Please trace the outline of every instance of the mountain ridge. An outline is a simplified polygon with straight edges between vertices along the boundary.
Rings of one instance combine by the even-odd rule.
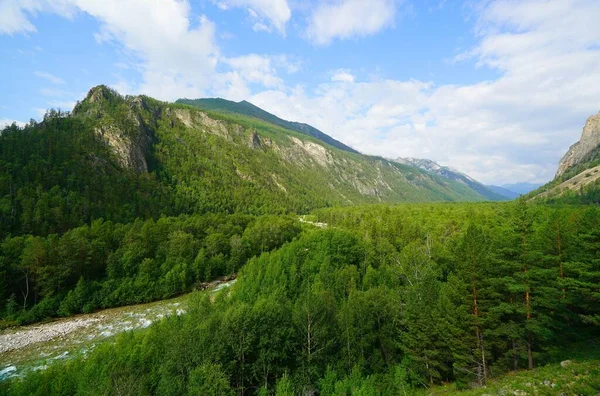
[[[191,105],[207,111],[212,111],[243,114],[254,117],[291,130],[314,137],[332,146],[342,150],[358,154],[359,152],[351,147],[337,140],[308,124],[284,120],[277,116],[264,110],[257,106],[245,100],[238,102],[231,101],[221,98],[200,98],[198,99],[178,99],[175,103]]]
[[[314,208],[372,203],[452,201],[483,201],[487,198],[461,183],[415,168],[377,157],[341,150],[314,137],[248,116],[231,113],[211,113],[186,104],[162,102],[146,96],[123,96],[105,86],[97,86],[68,114],[50,111],[41,123],[29,123],[22,129],[15,125],[5,128],[0,136],[0,235],[26,233],[41,235],[56,233],[99,219],[127,221],[193,213],[234,213],[259,214],[306,213]]]
[[[405,158],[400,157],[392,161],[425,170],[431,173],[438,175],[447,179],[459,182],[465,185],[490,200],[499,201],[510,199],[510,198],[491,189],[462,172],[447,166],[443,166],[432,160],[409,157]]]

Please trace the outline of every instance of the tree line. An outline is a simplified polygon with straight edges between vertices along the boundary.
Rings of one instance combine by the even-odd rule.
[[[297,220],[290,217],[209,214],[192,216],[162,217],[157,220],[139,220],[126,224],[115,223],[98,219],[87,225],[72,229],[61,235],[53,234],[46,236],[22,235],[5,238],[0,245],[0,301],[4,302],[0,308],[0,324],[4,325],[29,323],[52,317],[91,312],[97,309],[152,301],[189,291],[199,283],[213,280],[220,276],[234,274],[250,257],[275,248],[292,239],[300,230]]]
[[[549,361],[553,353],[577,341],[592,345],[600,334],[600,209],[596,207],[538,206],[521,202],[513,204],[459,204],[376,206],[326,209],[313,212],[313,220],[328,223],[328,230],[305,230],[280,248],[250,259],[240,272],[237,284],[212,300],[201,292],[192,299],[187,315],[169,318],[147,329],[122,335],[114,345],[106,344],[86,358],[57,365],[5,385],[8,394],[75,394],[122,393],[174,395],[193,394],[291,395],[295,394],[348,395],[412,394],[433,385],[453,381],[457,388],[486,384],[489,379],[512,370],[535,367]],[[578,392],[591,392],[600,382]]]

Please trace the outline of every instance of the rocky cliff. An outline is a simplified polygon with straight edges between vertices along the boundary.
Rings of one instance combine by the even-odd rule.
[[[561,160],[555,177],[558,178],[567,170],[585,160],[600,144],[600,113],[599,113],[588,118],[579,141],[571,146],[568,151]]]
[[[141,115],[145,112],[151,112],[147,99],[143,96],[134,97],[124,102],[118,94],[105,86],[101,85],[91,89],[84,100],[76,105],[73,111],[73,115],[86,117],[95,121],[94,131],[109,147],[122,167],[133,170],[139,173],[148,172],[148,165],[147,161],[148,151],[152,143],[152,129]],[[115,103],[125,103],[124,110],[115,113]]]

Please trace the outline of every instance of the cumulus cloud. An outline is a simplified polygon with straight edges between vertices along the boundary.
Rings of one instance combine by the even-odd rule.
[[[250,17],[253,22],[253,29],[256,31],[271,31],[273,27],[281,34],[285,35],[285,29],[286,25],[290,19],[292,14],[289,6],[287,0],[212,0],[215,4],[224,10],[234,7],[238,7],[247,9]]]
[[[40,12],[50,12],[66,17],[71,17],[76,13],[85,13],[97,19],[101,24],[100,30],[96,35],[96,40],[102,43],[112,43],[124,50],[136,63],[134,67],[141,71],[143,82],[136,87],[138,91],[166,99],[175,99],[183,95],[194,97],[201,96],[211,88],[220,51],[215,41],[215,25],[204,16],[192,17],[190,3],[186,0],[0,0],[0,13],[2,19],[12,16],[18,19],[23,27],[19,29],[11,25],[6,28],[2,22],[0,33],[6,34],[34,32],[35,28],[30,18]]]
[[[331,79],[334,82],[347,82],[352,83],[355,81],[355,77],[349,72],[345,70],[337,70],[333,75]]]
[[[11,34],[20,33],[35,32],[36,30],[35,26],[28,20],[27,11],[31,12],[36,10],[35,8],[23,7],[18,0],[0,0],[0,32],[4,34]]]
[[[7,126],[11,125],[14,123],[21,127],[25,126],[26,123],[21,121],[3,118],[0,118],[0,130],[6,127]]]
[[[346,39],[357,36],[366,36],[374,34],[389,26],[393,25],[399,1],[395,0],[373,0],[369,1],[359,0],[339,0],[335,1],[327,1],[317,6],[310,16],[305,34],[309,40],[319,45],[327,45],[336,39]]]
[[[299,62],[290,58],[285,55],[269,55],[250,54],[242,56],[222,59],[222,63],[227,64],[231,69],[231,71],[216,75],[213,93],[236,101],[248,99],[252,93],[251,86],[257,86],[261,89],[270,89],[287,90],[286,86],[281,74],[293,74],[297,72],[301,66]]]
[[[296,71],[299,65],[283,55],[252,54],[230,57],[221,54],[215,40],[216,25],[204,17],[193,17],[188,1],[178,0],[147,1],[139,0],[122,1],[64,0],[63,9],[46,9],[68,15],[77,12],[87,13],[102,22],[97,40],[118,46],[134,57],[133,69],[141,72],[142,82],[134,87],[128,82],[118,82],[126,92],[141,92],[167,100],[183,97],[198,97],[215,94],[236,100],[246,99],[286,119],[307,122],[364,152],[389,157],[407,156],[429,158],[459,169],[484,182],[545,181],[553,176],[558,159],[578,137],[586,118],[600,109],[600,25],[596,20],[600,12],[600,3],[594,0],[498,0],[486,3],[475,10],[475,33],[478,44],[456,57],[456,61],[473,60],[480,66],[498,71],[498,78],[473,84],[436,85],[434,81],[379,79],[361,80],[345,69],[334,70],[314,89],[286,84],[285,74]],[[325,45],[337,39],[372,34],[393,24],[398,7],[398,1],[375,0],[368,2],[353,0],[325,2],[310,14],[306,34],[314,43]],[[223,7],[248,7],[264,22],[279,29],[289,20],[286,13],[268,14],[258,6],[271,2],[222,0]],[[49,3],[39,0],[0,0],[0,7],[10,7],[12,14],[25,19],[24,27],[37,12],[43,12]],[[32,32],[36,27],[22,29],[4,28],[3,33]],[[57,94],[56,90],[45,90],[46,94]]]
[[[36,32],[36,29],[29,19],[30,17],[35,15],[40,12],[51,12],[58,13],[66,17],[71,17],[74,11],[68,0],[0,0],[0,34],[8,34],[31,33]]]
[[[277,75],[280,69],[289,74],[298,70],[300,64],[283,55],[277,56],[252,54],[229,58],[222,56],[216,41],[216,25],[204,16],[194,16],[188,0],[107,0],[100,2],[93,0],[60,0],[61,7],[48,8],[45,0],[25,0],[18,5],[23,15],[44,11],[53,12],[69,17],[76,12],[89,14],[100,22],[100,29],[94,36],[100,44],[114,45],[129,58],[128,64],[121,62],[118,68],[127,68],[141,72],[142,81],[138,84],[121,80],[113,85],[129,93],[143,93],[167,100],[172,100],[182,97],[199,97],[216,93],[234,99],[243,99],[251,95],[249,85],[271,88],[283,86],[283,80]],[[257,11],[252,11],[256,16],[265,15],[280,29],[290,17],[287,2],[259,0],[248,1],[229,0],[218,2],[222,7],[252,5]],[[59,84],[59,79],[46,73],[36,72],[37,76]],[[56,90],[46,89],[42,92],[46,96],[58,96]]]
[[[215,43],[215,24],[203,16],[192,18],[190,4],[186,1],[169,0],[157,1],[135,0],[124,1],[118,0],[107,0],[100,2],[92,0],[70,0],[82,11],[88,13],[102,22],[101,30],[98,36],[99,40],[113,42],[121,46],[139,59],[138,68],[142,70],[143,82],[138,88],[141,92],[167,99],[174,99],[183,95],[192,96],[201,96],[210,87],[220,51]]]
[[[461,59],[473,58],[483,67],[495,68],[501,75],[496,79],[468,85],[441,85],[417,81],[351,81],[335,72],[336,81],[345,80],[345,84],[321,84],[313,93],[298,89],[288,93],[271,91],[256,94],[252,99],[256,104],[272,110],[282,117],[311,123],[337,138],[368,153],[391,157],[406,156],[430,158],[459,169],[484,182],[501,183],[517,180],[546,181],[553,177],[558,161],[570,145],[578,139],[586,118],[600,110],[600,25],[593,21],[600,13],[600,3],[590,0],[523,1],[497,0],[478,10],[476,33],[480,43],[462,55]]]

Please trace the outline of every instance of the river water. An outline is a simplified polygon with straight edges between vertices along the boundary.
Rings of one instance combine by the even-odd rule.
[[[157,321],[167,316],[185,314],[189,295],[186,295],[172,299],[159,301],[150,303],[109,309],[90,314],[79,315],[46,323],[20,327],[0,331],[0,381],[17,376],[21,376],[31,370],[42,370],[57,361],[87,354],[101,342],[105,342],[121,332],[145,328]],[[213,282],[207,292],[212,293],[232,285],[236,279],[225,282]]]

